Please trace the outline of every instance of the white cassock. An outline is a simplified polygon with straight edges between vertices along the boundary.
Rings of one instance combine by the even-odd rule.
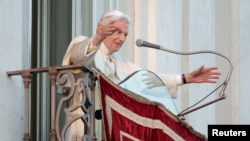
[[[105,73],[105,66],[100,47],[101,48],[105,48],[105,47],[104,43],[99,46],[92,46],[91,43],[91,38],[88,38],[84,36],[80,36],[73,39],[70,44],[63,59],[63,61],[62,65],[68,65],[72,64],[77,65],[88,65],[91,67],[95,67],[99,69],[104,73]],[[111,56],[115,61],[115,67],[116,73],[120,80],[121,81],[122,80],[135,71],[141,69],[141,68],[137,66],[122,56],[119,52],[114,52],[116,53],[111,54]],[[182,84],[181,78],[180,74],[158,74],[167,87],[169,92],[173,98],[176,98],[177,94],[177,86]]]

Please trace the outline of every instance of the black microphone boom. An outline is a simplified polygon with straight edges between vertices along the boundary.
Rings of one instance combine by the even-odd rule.
[[[161,46],[151,43],[144,41],[140,39],[137,39],[136,44],[139,48],[140,47],[143,46],[152,48],[159,49],[161,48]]]

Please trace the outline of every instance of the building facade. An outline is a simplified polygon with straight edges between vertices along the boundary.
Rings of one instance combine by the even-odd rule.
[[[64,54],[72,38],[81,35],[91,36],[95,34],[95,30],[99,18],[106,10],[116,9],[128,14],[131,18],[132,22],[130,28],[129,35],[126,42],[121,50],[124,55],[143,68],[162,73],[186,73],[202,65],[209,66],[218,66],[222,74],[221,78],[217,84],[194,84],[183,86],[178,89],[178,96],[175,101],[178,109],[181,111],[195,104],[204,97],[220,85],[226,79],[230,66],[227,60],[219,55],[208,53],[189,55],[180,55],[158,50],[147,48],[138,48],[135,43],[136,39],[141,39],[158,44],[169,49],[184,52],[203,51],[207,50],[221,53],[227,57],[233,63],[233,71],[226,89],[226,99],[210,105],[193,112],[185,115],[185,120],[195,129],[203,134],[207,134],[207,126],[210,124],[250,124],[249,112],[248,108],[250,105],[248,101],[250,97],[247,87],[249,83],[250,74],[248,72],[250,61],[249,55],[250,51],[247,46],[250,44],[250,20],[249,9],[250,1],[246,0],[159,0],[104,0],[100,1],[96,0],[11,0],[13,1],[0,0],[1,3],[0,8],[1,12],[0,17],[0,51],[2,52],[0,64],[0,74],[1,78],[0,84],[2,91],[0,95],[0,135],[2,139],[7,141],[22,140],[24,131],[24,89],[21,76],[7,76],[7,72],[11,71],[52,66],[60,66]],[[37,125],[31,127],[32,133],[32,138],[38,141],[48,140],[49,136],[49,125],[47,117],[49,116],[49,93],[48,86],[49,78],[44,74],[39,74],[32,79],[30,100],[31,106],[31,125]],[[207,99],[212,100],[218,97],[218,90]]]

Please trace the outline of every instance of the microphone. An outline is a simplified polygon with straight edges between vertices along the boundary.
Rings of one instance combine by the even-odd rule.
[[[229,58],[222,54],[218,52],[207,50],[198,51],[188,52],[183,52],[167,49],[169,48],[161,47],[160,45],[154,44],[146,41],[140,40],[142,39],[137,39],[136,44],[138,47],[145,46],[143,47],[148,47],[156,49],[160,49],[160,50],[176,54],[183,55],[191,55],[204,53],[208,53],[217,55],[227,60],[230,66],[230,68],[224,82],[220,85],[213,91],[208,95],[205,97],[200,101],[192,106],[189,107],[178,114],[178,116],[182,116],[189,113],[204,107],[209,105],[218,101],[226,98],[225,91],[226,88],[230,78],[233,70],[233,66],[231,61]],[[219,98],[216,99],[199,106],[195,108],[192,108],[192,107],[196,105],[202,101],[206,98],[211,94],[216,91],[219,87],[223,87],[222,88],[219,94]],[[191,107],[192,109],[190,109]]]
[[[146,41],[140,40],[142,39],[137,39],[136,44],[139,48],[140,47],[143,46],[157,49],[161,49],[161,46],[159,45],[154,44]]]

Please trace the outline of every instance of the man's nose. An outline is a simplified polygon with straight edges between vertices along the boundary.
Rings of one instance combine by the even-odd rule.
[[[126,36],[123,34],[122,33],[119,37],[119,39],[122,43],[123,42],[126,40]]]

